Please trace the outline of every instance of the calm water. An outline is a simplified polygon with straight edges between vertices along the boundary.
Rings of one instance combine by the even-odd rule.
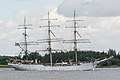
[[[97,69],[94,71],[17,71],[13,69],[6,69],[2,68],[4,69],[0,69],[0,80],[120,80],[120,68],[114,68],[108,69],[110,68],[102,69]]]

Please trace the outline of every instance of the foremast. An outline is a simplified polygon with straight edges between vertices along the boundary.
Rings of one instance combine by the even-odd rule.
[[[24,34],[23,32],[24,38],[24,43],[23,43],[25,48],[23,49],[24,51],[25,56],[25,60],[28,60],[28,48],[27,44],[28,46],[27,37],[27,29],[33,29],[31,28],[26,27],[29,26],[33,26],[30,24],[26,24],[26,20],[27,22],[26,17],[24,17],[24,24],[23,25],[19,25],[19,26],[23,26],[23,28],[17,28],[20,29],[24,29]]]

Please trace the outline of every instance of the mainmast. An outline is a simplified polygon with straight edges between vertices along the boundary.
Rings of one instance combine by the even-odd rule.
[[[51,35],[52,33],[54,37],[55,36],[53,32],[51,31],[51,27],[59,27],[59,25],[52,26],[51,24],[51,20],[58,20],[56,19],[50,19],[49,15],[50,15],[48,11],[48,18],[46,19],[40,19],[43,20],[47,20],[47,24],[49,25],[45,26],[40,26],[40,28],[43,27],[48,27],[48,39],[46,39],[48,43],[48,47],[47,50],[50,55],[50,65],[52,66],[53,65],[52,62],[52,53],[51,44],[52,40],[54,41],[52,42],[56,42],[53,40],[55,39],[51,39]]]
[[[27,30],[26,23],[26,18],[24,18],[24,31],[25,43],[25,51],[26,61],[28,59],[27,57],[28,53],[27,55],[28,52],[27,51],[27,35],[26,28]]]
[[[76,32],[77,32],[76,29],[76,11],[74,9],[74,46],[75,58],[76,64],[78,62],[77,59],[77,43]]]

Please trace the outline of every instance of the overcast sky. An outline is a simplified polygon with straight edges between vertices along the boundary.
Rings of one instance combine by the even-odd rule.
[[[120,4],[120,0],[64,0],[62,4],[61,3],[59,7],[58,5],[58,13],[66,16],[71,16],[70,12],[71,13],[73,9],[76,9],[78,13],[78,15],[83,16],[90,16],[99,17],[114,16],[119,16],[120,14],[120,9],[119,11]]]
[[[39,26],[42,25],[46,25],[46,22],[40,21],[41,18],[46,18],[48,10],[49,12],[50,10],[50,18],[58,18],[58,21],[52,22],[53,26],[54,24],[58,24],[62,26],[59,28],[52,28],[52,30],[56,35],[57,37],[67,39],[73,39],[73,31],[72,29],[68,29],[64,28],[67,26],[71,26],[74,24],[72,23],[67,23],[66,20],[72,19],[74,9],[76,10],[77,18],[78,19],[82,19],[85,21],[76,23],[79,25],[84,25],[88,28],[84,29],[78,29],[78,32],[83,36],[81,37],[90,39],[91,43],[89,44],[78,44],[78,50],[90,50],[103,51],[107,51],[109,48],[114,49],[117,51],[120,51],[120,47],[119,49],[120,43],[120,25],[120,1],[118,0],[10,0],[12,1],[6,0],[1,0],[0,5],[1,5],[0,10],[0,45],[0,54],[3,55],[16,55],[22,50],[18,47],[15,47],[14,44],[16,42],[24,41],[24,38],[22,34],[23,32],[22,30],[18,30],[19,25],[23,24],[23,19],[26,15],[27,21],[27,23],[31,23],[32,24],[34,29],[32,30],[28,30],[28,36],[29,34],[28,40],[31,41],[35,41],[35,40],[47,38],[47,29],[45,28],[40,29]],[[47,44],[41,44],[37,46],[29,46],[30,51],[35,51],[35,49],[39,49],[41,50],[47,48]],[[65,48],[66,49],[71,50],[73,49],[73,45],[71,44],[63,44]],[[58,49],[58,43],[54,44],[52,44],[53,48],[57,46]],[[78,38],[79,40],[79,36],[77,36]]]

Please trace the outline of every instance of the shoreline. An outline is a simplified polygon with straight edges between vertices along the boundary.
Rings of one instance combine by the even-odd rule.
[[[11,68],[11,66],[7,65],[0,65],[0,68]]]

